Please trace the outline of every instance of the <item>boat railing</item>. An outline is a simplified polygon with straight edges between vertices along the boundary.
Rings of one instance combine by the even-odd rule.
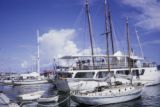
[[[91,70],[95,69],[93,70],[102,69],[108,69],[108,65],[106,64],[102,65],[97,65],[93,66],[91,65],[87,65],[79,67],[78,66],[76,67],[72,67],[73,70]],[[125,65],[120,65],[110,64],[110,68],[113,69],[127,68],[129,67]],[[137,66],[133,66],[133,68],[137,68]]]

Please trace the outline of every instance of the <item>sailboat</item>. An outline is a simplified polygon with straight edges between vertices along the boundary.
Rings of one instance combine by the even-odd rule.
[[[37,72],[33,72],[26,74],[20,74],[20,78],[21,79],[12,81],[12,85],[26,85],[39,84],[48,83],[48,79],[46,79],[40,75],[40,63],[39,48],[39,32],[37,29]]]
[[[98,89],[90,92],[86,91],[71,91],[71,99],[76,102],[81,104],[94,105],[101,105],[106,104],[119,103],[129,101],[137,98],[140,97],[143,89],[143,85],[141,84],[133,84],[132,82],[132,78],[130,78],[131,82],[131,84],[112,84],[112,82],[109,83],[111,84],[107,87],[98,87]],[[107,50],[107,57],[108,67],[108,71],[109,73],[111,69],[110,68],[109,51],[109,36],[110,36],[108,32],[108,26],[106,22],[106,31],[105,36],[106,34]],[[130,47],[128,29],[128,19],[126,22],[127,33],[128,49],[128,55],[130,59]],[[128,64],[129,69],[131,70],[130,64]],[[105,1],[105,8],[106,6],[106,0]],[[105,19],[106,21],[106,18]]]

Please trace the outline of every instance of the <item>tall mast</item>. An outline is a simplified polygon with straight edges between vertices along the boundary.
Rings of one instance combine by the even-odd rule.
[[[137,36],[138,43],[141,51],[141,55],[143,59],[144,57],[141,44],[138,32],[135,27],[135,31]]]
[[[105,7],[104,5],[105,9],[105,26],[106,32],[105,30],[106,38],[107,53],[106,51],[107,55],[108,69],[109,73],[110,71],[110,63],[109,50],[109,33],[110,33],[108,29],[109,29],[108,25],[107,21],[108,23],[107,19],[107,15],[106,8],[107,10],[106,6],[107,8],[107,4],[106,0],[105,1]]]
[[[39,30],[37,30],[37,72],[40,73],[40,56],[39,49],[40,51],[39,46]]]
[[[113,55],[115,51],[114,47],[113,36],[112,31],[112,27],[111,14],[110,10],[109,5],[109,4],[108,0],[106,2],[106,6],[104,7],[107,7],[108,6],[108,14],[109,26],[111,39],[112,47],[112,53]],[[105,10],[107,10],[106,8]],[[107,5],[107,4],[108,4],[108,5]]]
[[[128,53],[128,67],[131,74],[131,63],[130,56],[131,58],[130,50],[131,52],[130,40],[129,33],[128,20],[128,16],[126,19],[126,29],[127,39]],[[131,79],[131,83],[132,85],[132,81]]]
[[[89,10],[89,4],[88,0],[86,0],[86,6],[85,4],[86,8],[87,20],[88,20],[89,34],[90,39],[91,51],[92,59],[93,67],[94,69],[94,63],[95,63],[93,55],[94,55],[93,42],[93,35],[91,22],[91,18]]]

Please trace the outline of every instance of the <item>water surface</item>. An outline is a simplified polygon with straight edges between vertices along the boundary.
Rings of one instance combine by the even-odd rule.
[[[67,93],[57,92],[55,88],[52,84],[39,84],[37,85],[33,85],[15,86],[8,86],[0,85],[0,91],[3,91],[11,100],[16,101],[16,96],[20,94],[23,94],[31,92],[40,91],[45,91],[44,97],[45,96],[55,96],[57,93],[59,96],[59,101],[58,99],[59,104],[57,103],[37,104],[37,102],[35,102],[23,104],[23,107],[52,107],[56,106],[61,107],[90,107],[86,105],[79,105],[79,104],[74,102],[71,100],[70,99]],[[143,92],[142,95],[142,97],[128,102],[115,104],[106,105],[92,106],[93,107],[160,107],[160,85],[156,85],[154,86],[146,87]]]

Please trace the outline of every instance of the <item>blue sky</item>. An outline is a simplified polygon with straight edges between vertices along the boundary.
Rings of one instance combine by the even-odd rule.
[[[88,51],[88,37],[84,36],[86,31],[84,14],[85,14],[83,9],[84,5],[84,0],[0,0],[0,65],[0,71],[24,71],[29,68],[31,69],[31,65],[35,64],[34,58],[36,54],[36,30],[39,29],[40,33],[40,38],[41,42],[40,45],[41,67],[49,65],[54,57],[61,55],[70,54],[74,54],[79,53],[83,51]],[[135,26],[139,32],[140,37],[142,44],[143,51],[145,56],[154,61],[160,64],[160,24],[160,16],[158,13],[160,9],[160,2],[157,0],[110,0],[110,5],[113,23],[116,34],[116,37],[120,48],[125,50],[125,18],[129,16],[130,31],[132,46],[134,49],[136,54],[140,54],[137,46],[137,42],[135,32]],[[95,43],[95,47],[98,52],[104,53],[105,46],[104,37],[100,34],[104,33],[104,21],[103,0],[90,0],[91,13],[93,26],[94,35]]]

